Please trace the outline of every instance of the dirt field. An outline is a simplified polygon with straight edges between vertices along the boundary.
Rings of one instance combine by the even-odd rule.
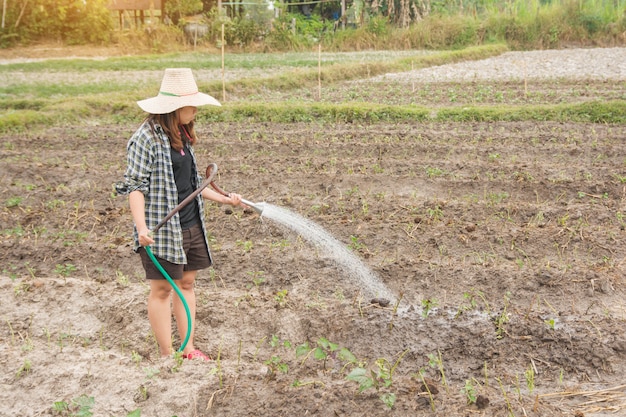
[[[201,167],[215,161],[219,167],[218,185],[254,201],[264,201],[309,218],[346,245],[398,297],[386,307],[374,303],[351,272],[338,268],[335,256],[286,228],[251,211],[209,205],[207,212],[216,267],[201,273],[198,285],[197,346],[215,357],[211,363],[159,359],[146,314],[147,290],[139,260],[131,249],[131,221],[126,199],[113,195],[112,186],[124,173],[126,142],[136,126],[72,126],[1,136],[0,173],[3,203],[0,212],[0,416],[94,415],[99,416],[491,416],[601,416],[626,414],[626,311],[624,277],[626,210],[626,126],[522,122],[518,123],[420,123],[349,125],[295,124],[216,124],[199,126],[201,142],[195,147]],[[374,386],[360,392],[357,378]],[[608,93],[603,81],[591,88]],[[588,82],[573,84],[589,91]]]

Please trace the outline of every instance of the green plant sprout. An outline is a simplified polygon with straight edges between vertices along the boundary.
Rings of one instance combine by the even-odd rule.
[[[499,153],[491,153],[493,154],[489,154],[488,158],[490,162],[494,162],[501,158]]]
[[[283,373],[287,373],[289,369],[287,363],[283,361],[281,357],[277,355],[273,355],[263,363],[268,366],[268,372],[270,379],[279,371]]]
[[[288,294],[288,290],[284,289],[276,292],[276,294],[274,297],[274,299],[277,303],[280,308],[284,308],[287,304],[288,302],[287,298]]]
[[[179,351],[177,351],[173,353],[174,364],[170,370],[173,374],[179,371],[183,363],[184,358],[183,357],[183,353]]]
[[[131,360],[135,363],[138,368],[142,360],[142,356],[137,352],[133,350],[131,353]]]
[[[496,377],[496,381],[497,381],[502,393],[505,400],[506,406],[507,406],[508,416],[514,416],[513,410],[512,406],[505,389],[500,378]]]
[[[387,389],[391,387],[393,383],[393,375],[400,362],[409,350],[408,349],[401,353],[397,360],[392,364],[385,358],[380,358],[375,361],[376,368],[368,370],[362,366],[355,367],[346,377],[347,380],[357,382],[359,385],[358,391],[360,393],[367,389],[372,388],[379,390],[383,388]],[[390,410],[394,406],[396,398],[395,392],[385,392],[380,395],[381,400]]]
[[[524,373],[526,380],[528,391],[529,389],[529,393],[531,396],[533,392],[535,387],[535,374],[533,364],[531,363]]]
[[[437,221],[437,220],[441,220],[443,217],[443,212],[442,208],[438,205],[436,205],[435,208],[429,208],[428,210],[428,214],[430,218]]]
[[[130,280],[128,276],[123,273],[122,271],[118,270],[116,270],[116,282],[123,286],[127,286],[130,284]]]
[[[281,341],[276,335],[273,335],[268,343],[274,348],[281,346],[290,349],[292,346],[291,342],[288,340]]]
[[[26,293],[30,290],[30,284],[27,282],[20,282],[13,286],[13,291],[15,296],[17,297]]]
[[[11,197],[5,201],[5,207],[10,208],[19,206],[23,200],[23,198],[21,197]]]
[[[94,414],[91,410],[95,403],[94,397],[89,397],[85,395],[82,395],[73,399],[69,402],[61,401],[54,402],[52,409],[59,415],[70,417],[90,417]]]
[[[467,399],[467,403],[468,405],[476,403],[477,396],[476,395],[476,389],[473,384],[471,380],[467,380],[466,379],[464,388],[460,392],[465,395]]]
[[[626,182],[626,176],[623,176],[618,174],[614,174],[614,176],[621,184],[625,184]]]
[[[358,237],[351,235],[350,237],[351,243],[347,246],[354,251],[360,251],[365,249],[367,247],[362,243],[360,242]]]
[[[460,305],[455,316],[455,318],[459,316],[465,312],[477,308],[478,304],[477,299],[480,298],[483,302],[488,314],[489,312],[489,305],[482,291],[473,289],[468,292],[464,292],[463,297],[465,302]]]
[[[252,276],[252,282],[258,291],[260,285],[264,283],[265,281],[264,275],[265,271],[255,271],[253,272],[248,272],[248,275]]]
[[[289,367],[287,363],[278,354],[274,354],[268,359],[264,363],[268,368],[268,378],[271,379],[275,378],[276,374],[279,372],[284,373],[288,373]],[[290,341],[287,340],[281,341],[277,335],[273,335],[268,342],[273,349],[276,349],[282,347],[287,349],[291,349],[292,345]]]
[[[7,268],[3,268],[1,273],[9,277],[12,281],[16,280],[18,276],[16,272],[17,270],[18,272],[18,266],[12,265]]]
[[[421,367],[417,374],[420,378],[424,387],[428,393],[430,405],[433,412],[435,411],[435,406],[434,397],[428,384],[425,379],[424,375],[426,371],[422,368]]]
[[[244,241],[240,240],[237,240],[236,243],[237,246],[242,248],[243,253],[247,253],[250,252],[253,247],[253,242],[248,240]]]
[[[438,168],[430,167],[426,167],[425,170],[428,178],[433,178],[441,176],[444,174],[444,171]]]
[[[435,299],[431,298],[429,299],[423,299],[421,302],[423,308],[421,314],[423,318],[427,318],[431,310],[438,305],[438,301]]]
[[[505,326],[509,321],[509,314],[507,310],[510,300],[511,295],[508,291],[504,296],[504,304],[502,312],[494,318],[494,322],[496,329],[496,337],[501,340],[506,332]]]
[[[26,374],[30,372],[32,364],[30,360],[26,358],[21,366],[16,373],[16,377],[19,378],[23,375],[21,374]]]
[[[380,398],[386,406],[390,409],[392,409],[395,403],[396,399],[396,394],[392,392],[390,393],[385,393],[381,394]]]
[[[433,352],[427,355],[429,359],[429,364],[432,368],[436,368],[439,370],[441,377],[441,384],[447,389],[447,385],[444,368],[441,351],[438,350],[436,356]]]
[[[309,343],[307,342],[296,347],[296,360],[304,356],[303,363],[307,360],[311,354],[316,360],[323,361],[323,366],[325,370],[326,365],[326,361],[329,355],[330,354],[338,350],[339,350],[339,345],[330,341],[324,337],[320,337],[317,342],[317,346],[314,348],[310,347]]]
[[[149,380],[153,379],[155,376],[159,375],[160,371],[158,368],[154,368],[144,367],[143,370],[146,375],[146,379]]]
[[[66,278],[73,272],[74,272],[78,269],[72,264],[67,264],[67,263],[63,265],[57,264],[56,264],[54,272]]]
[[[285,248],[289,247],[290,244],[288,240],[287,239],[283,239],[281,240],[276,242],[272,242],[270,245],[270,249],[272,249],[276,248],[280,250],[284,250]]]
[[[315,387],[319,385],[321,387],[325,387],[325,385],[323,382],[316,380],[308,381],[304,382],[297,379],[290,385],[293,387],[297,388],[309,385],[313,385]]]
[[[21,237],[24,235],[24,229],[19,225],[17,225],[17,226],[11,229],[5,229],[1,232],[6,236]]]

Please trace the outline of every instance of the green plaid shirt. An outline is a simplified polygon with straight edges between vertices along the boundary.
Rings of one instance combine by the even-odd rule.
[[[141,191],[145,198],[145,207],[146,225],[151,230],[172,210],[178,205],[178,193],[172,167],[169,138],[160,125],[146,120],[138,129],[130,139],[127,145],[127,167],[124,177],[124,181],[115,185],[118,194],[125,195],[129,194],[133,191]],[[151,247],[154,254],[159,257],[176,264],[186,264],[187,260],[183,248],[183,237],[178,212],[164,225],[153,236],[155,242]],[[203,198],[199,194],[197,198],[201,222],[207,248],[209,250],[204,219]],[[196,179],[195,188],[203,181],[198,173],[196,159],[192,147],[189,147]],[[136,225],[133,232],[135,252],[140,247]]]

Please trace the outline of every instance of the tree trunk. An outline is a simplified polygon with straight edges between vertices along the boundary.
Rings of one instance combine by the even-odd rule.
[[[25,11],[26,7],[28,3],[28,0],[26,0],[15,23],[15,28],[17,29],[19,25],[21,18],[22,18]]]

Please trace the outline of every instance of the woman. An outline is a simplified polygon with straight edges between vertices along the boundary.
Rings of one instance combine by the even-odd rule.
[[[221,105],[216,99],[206,94],[199,92],[191,70],[187,68],[166,68],[158,96],[136,102],[149,115],[130,139],[127,146],[127,167],[124,177],[124,182],[117,185],[118,194],[128,194],[130,208],[134,225],[134,248],[140,255],[150,287],[148,299],[148,315],[150,324],[159,346],[161,356],[166,357],[172,353],[171,327],[172,309],[181,341],[187,336],[187,316],[183,303],[175,292],[171,304],[172,287],[149,258],[144,247],[150,246],[156,258],[180,289],[188,305],[192,321],[192,329],[183,352],[184,359],[211,359],[193,345],[196,304],[194,285],[198,271],[212,265],[204,221],[203,198],[233,206],[241,205],[241,197],[235,193],[225,196],[206,187],[197,198],[183,208],[152,236],[151,231],[165,216],[198,187],[201,182],[192,146],[197,140],[194,130],[194,119],[199,105]]]

